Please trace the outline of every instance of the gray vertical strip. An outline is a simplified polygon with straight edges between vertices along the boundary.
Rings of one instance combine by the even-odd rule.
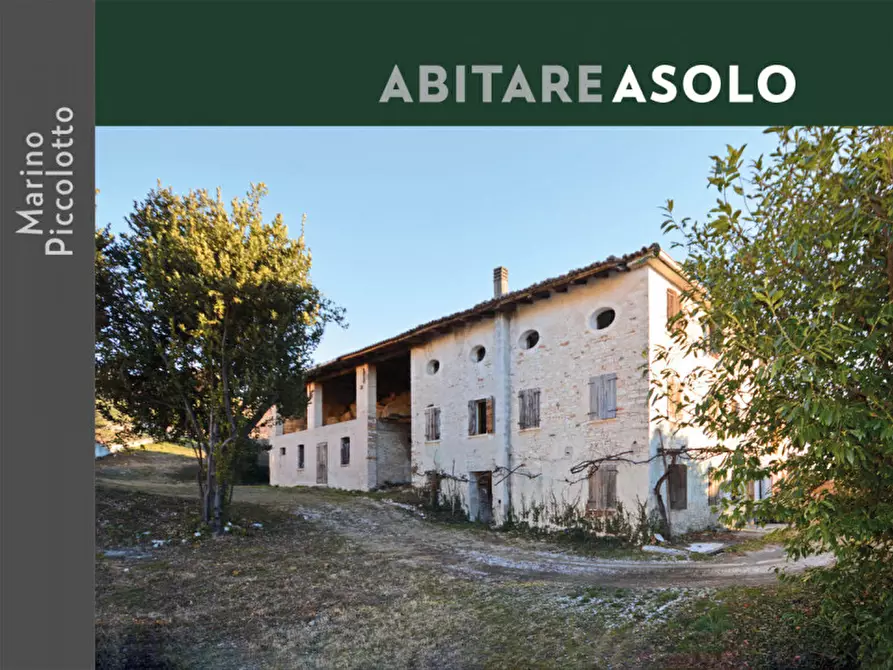
[[[93,607],[94,603],[93,456],[94,68],[94,6],[92,0],[5,0],[0,7],[0,313],[0,667],[14,669],[91,668],[94,664]]]

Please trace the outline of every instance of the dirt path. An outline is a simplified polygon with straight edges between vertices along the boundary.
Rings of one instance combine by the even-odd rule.
[[[740,555],[720,555],[709,560],[669,559],[641,560],[596,558],[556,550],[555,544],[482,529],[448,526],[423,519],[416,513],[380,500],[328,490],[239,487],[235,500],[285,509],[348,539],[363,548],[396,562],[455,572],[467,577],[489,580],[546,581],[579,585],[597,585],[631,588],[674,587],[718,587],[732,585],[769,583],[776,580],[775,570],[799,571],[809,567],[829,564],[830,557],[818,556],[795,562],[787,561],[780,547],[773,546]],[[194,484],[144,480],[108,479],[100,477],[96,482],[101,485],[129,488],[166,495],[195,497]]]

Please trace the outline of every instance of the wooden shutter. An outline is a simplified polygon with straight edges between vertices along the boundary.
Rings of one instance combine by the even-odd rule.
[[[476,401],[472,400],[468,402],[468,435],[473,435],[477,434],[476,407]]]
[[[617,409],[616,390],[616,374],[612,373],[604,375],[604,391],[605,395],[604,399],[603,412],[601,418],[615,418]]]
[[[708,506],[716,506],[720,504],[720,490],[721,482],[715,478],[715,469],[711,467],[707,471],[708,483]]]
[[[682,327],[682,321],[676,321],[672,324],[668,323],[681,311],[681,305],[679,293],[673,289],[667,289],[667,313],[668,327],[672,330],[676,330]]]
[[[602,419],[615,418],[617,409],[616,392],[616,379],[617,377],[615,373],[610,373],[590,378],[590,418]]]
[[[590,473],[588,481],[589,485],[589,495],[588,506],[591,508],[599,508],[599,493],[598,478],[599,470]]]
[[[617,505],[617,470],[613,467],[608,467],[603,470],[604,509],[614,509]]]
[[[599,469],[589,475],[589,494],[588,507],[592,509],[605,510],[617,508],[617,471],[616,466],[608,465],[602,465]]]
[[[667,319],[670,320],[679,313],[680,309],[679,293],[673,289],[667,289]]]
[[[600,401],[603,395],[602,386],[603,388],[603,379],[601,376],[591,377],[589,385],[590,397],[590,408],[589,412],[590,418],[600,418]]]
[[[486,400],[486,433],[494,433],[495,429],[494,412],[494,397],[492,396]]]
[[[519,392],[519,425],[521,429],[536,427],[540,425],[540,389],[527,389]]]
[[[669,384],[667,403],[667,409],[668,419],[670,423],[674,424],[678,422],[681,415],[680,407],[681,399],[681,386],[678,379],[672,379]]]

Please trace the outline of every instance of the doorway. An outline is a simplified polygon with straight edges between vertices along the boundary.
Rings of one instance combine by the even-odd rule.
[[[472,479],[472,519],[489,525],[493,520],[492,499],[492,471],[471,472]]]
[[[323,442],[317,444],[317,476],[316,480],[317,484],[327,485],[327,476],[328,472],[327,463],[327,442]]]

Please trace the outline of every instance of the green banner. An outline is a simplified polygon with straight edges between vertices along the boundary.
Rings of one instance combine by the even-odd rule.
[[[890,46],[893,4],[864,2],[782,3],[625,2],[621,3],[545,2],[164,2],[99,0],[96,7],[97,125],[670,125],[893,124],[893,50]]]

